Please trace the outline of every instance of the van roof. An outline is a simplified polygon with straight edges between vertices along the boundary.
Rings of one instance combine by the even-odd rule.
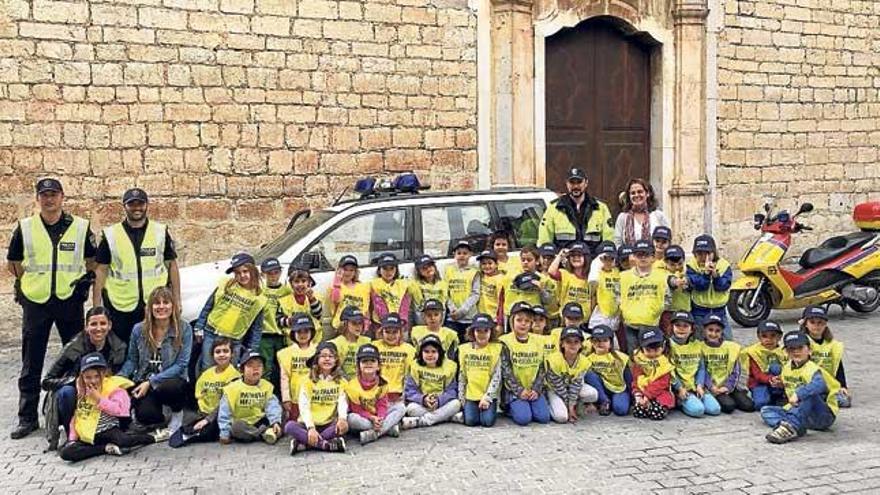
[[[399,200],[405,200],[420,199],[429,200],[435,198],[442,198],[466,196],[477,196],[493,194],[514,194],[545,193],[552,192],[548,189],[531,186],[499,186],[488,189],[484,189],[469,191],[434,191],[414,193],[387,193],[363,199],[357,198],[343,200],[329,207],[330,210],[341,211],[353,206]]]

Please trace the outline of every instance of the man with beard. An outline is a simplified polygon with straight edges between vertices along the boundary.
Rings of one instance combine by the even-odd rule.
[[[614,231],[610,212],[606,204],[587,194],[588,181],[583,170],[576,167],[570,169],[567,181],[567,193],[554,200],[544,213],[538,233],[538,245],[554,243],[559,250],[575,241],[585,242],[593,255],[600,242],[613,240]]]
[[[105,228],[96,255],[97,268],[93,296],[93,306],[103,305],[109,310],[113,330],[119,338],[128,343],[133,326],[144,319],[144,308],[151,292],[157,287],[171,285],[175,306],[180,308],[180,294],[179,273],[176,260],[177,256],[172,238],[165,225],[148,219],[147,215],[148,199],[146,192],[138,188],[131,188],[122,195],[126,219]]]

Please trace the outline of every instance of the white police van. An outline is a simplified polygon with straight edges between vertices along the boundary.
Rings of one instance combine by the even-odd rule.
[[[259,263],[268,257],[277,257],[285,269],[294,261],[308,265],[316,282],[315,293],[324,298],[333,280],[336,264],[343,255],[352,254],[359,260],[361,281],[368,281],[376,276],[375,259],[383,252],[393,252],[400,261],[401,275],[412,276],[414,258],[425,252],[435,258],[441,274],[452,261],[452,247],[457,240],[465,239],[471,243],[475,255],[485,248],[488,237],[495,230],[505,230],[512,233],[513,241],[512,252],[525,245],[536,243],[537,229],[546,206],[558,196],[550,190],[538,188],[506,187],[464,192],[426,192],[413,174],[404,174],[391,181],[360,180],[355,188],[356,198],[337,202],[329,207],[317,210],[303,210],[294,215],[286,231],[279,237],[252,253]],[[182,316],[188,321],[194,321],[221,278],[226,277],[229,259],[181,268]],[[325,327],[330,317],[325,310]]]

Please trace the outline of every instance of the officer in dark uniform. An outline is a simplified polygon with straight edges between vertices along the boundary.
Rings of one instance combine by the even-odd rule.
[[[122,200],[126,218],[121,222],[108,226],[103,230],[96,257],[96,277],[93,292],[93,305],[104,305],[109,310],[113,333],[128,343],[133,326],[144,319],[145,304],[153,290],[157,287],[170,285],[175,303],[175,307],[180,308],[180,289],[176,250],[168,228],[163,224],[149,219],[147,215],[148,201],[147,193],[139,188],[131,188],[124,193]]]
[[[84,328],[83,304],[88,297],[90,281],[86,273],[92,269],[95,252],[94,238],[87,220],[64,212],[62,208],[64,197],[62,185],[57,179],[45,178],[36,183],[36,197],[40,210],[38,214],[20,220],[13,233],[7,255],[7,268],[15,277],[15,298],[23,308],[22,329],[22,366],[18,382],[20,397],[17,426],[11,433],[11,439],[23,438],[38,428],[38,408],[41,375],[51,329],[53,324],[57,327],[61,340],[65,344]]]

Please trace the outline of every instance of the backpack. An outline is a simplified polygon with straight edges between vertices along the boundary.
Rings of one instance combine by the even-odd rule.
[[[48,391],[44,397],[42,410],[45,420],[45,433],[48,444],[46,451],[52,451],[57,450],[61,434],[59,431],[59,421],[55,391]]]

